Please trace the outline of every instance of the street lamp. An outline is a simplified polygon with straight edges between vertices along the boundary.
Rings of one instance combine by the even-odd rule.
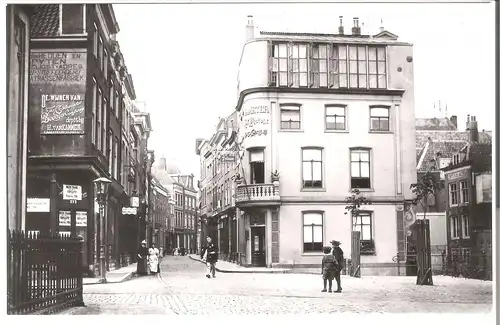
[[[111,183],[109,179],[102,177],[94,180],[94,191],[97,201],[99,205],[100,223],[100,230],[99,228],[100,236],[100,272],[101,282],[104,283],[106,282],[106,258],[105,254],[106,250],[105,239],[105,215],[107,200],[108,188]]]

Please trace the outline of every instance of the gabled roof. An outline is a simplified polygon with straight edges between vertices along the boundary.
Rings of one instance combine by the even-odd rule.
[[[383,38],[391,40],[397,40],[398,38],[398,36],[388,31],[384,30],[377,34],[372,37],[377,38]]]
[[[31,37],[36,38],[53,37],[58,36],[59,30],[59,4],[35,4],[34,7],[34,11],[30,19],[31,25],[30,31]]]
[[[469,132],[455,131],[421,131],[417,130],[416,133],[417,165],[417,172],[424,172],[434,170],[439,170],[436,159],[439,158],[452,158],[453,154],[458,152],[468,145],[469,141]],[[490,143],[491,148],[491,137],[485,132],[480,132],[478,144],[486,144]]]
[[[439,118],[433,117],[435,118],[416,118],[415,120],[415,124],[416,130],[432,130],[451,131],[455,131],[458,129],[457,128],[450,119],[446,117],[444,118]]]

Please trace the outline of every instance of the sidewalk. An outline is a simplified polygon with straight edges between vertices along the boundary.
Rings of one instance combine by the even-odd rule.
[[[234,263],[223,261],[218,261],[216,265],[216,271],[223,273],[289,273],[291,269],[277,268],[253,267],[246,267],[238,265]],[[198,255],[194,254],[190,254],[189,257],[190,258],[201,263],[204,263]]]
[[[106,277],[107,283],[118,283],[123,282],[131,278],[136,272],[137,266],[137,262],[122,268],[115,270],[106,272]],[[93,278],[85,277],[83,279],[83,285],[101,284],[101,281],[99,277]]]

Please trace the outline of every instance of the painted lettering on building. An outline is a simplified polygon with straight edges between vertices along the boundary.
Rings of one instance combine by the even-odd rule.
[[[454,180],[460,178],[462,178],[466,176],[465,173],[465,171],[461,170],[463,171],[459,171],[448,175],[448,180]]]
[[[262,136],[266,136],[268,133],[268,126],[270,122],[269,118],[270,112],[269,106],[265,105],[258,105],[256,106],[251,106],[243,109],[241,115],[241,119],[243,123],[244,129],[243,139]]]
[[[53,52],[45,50],[32,50],[30,56],[30,110],[40,115],[40,134],[84,134],[86,81],[87,53],[83,52],[61,51]]]

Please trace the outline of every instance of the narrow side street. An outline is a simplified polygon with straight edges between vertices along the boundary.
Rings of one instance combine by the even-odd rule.
[[[300,274],[251,274],[219,273],[216,279],[207,279],[204,275],[204,265],[187,257],[177,256],[167,256],[163,259],[161,276],[136,278],[123,283],[84,286],[84,298],[86,307],[73,308],[62,313],[63,315],[106,314],[269,314],[294,313],[370,312],[388,312],[392,313],[405,312],[490,312],[492,302],[492,282],[436,276],[434,286],[415,286],[415,277],[363,277],[359,279],[347,277],[342,277],[344,290],[343,294],[321,293],[322,281],[320,275]]]

